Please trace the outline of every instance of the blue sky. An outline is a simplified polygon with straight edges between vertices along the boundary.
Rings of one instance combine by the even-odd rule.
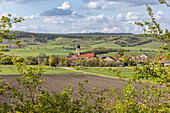
[[[138,26],[134,24],[135,21],[140,22],[144,20],[149,20],[147,13],[145,4],[150,5],[153,9],[154,15],[157,21],[164,29],[166,28],[170,29],[170,8],[168,8],[164,5],[160,5],[156,0],[0,0],[0,16],[5,15],[9,13],[16,17],[23,17],[26,19],[21,23],[13,25],[13,30],[27,31],[30,32],[53,33],[77,33],[98,32],[117,33],[121,32],[142,33],[142,29]],[[170,0],[165,0],[169,3],[170,3]]]

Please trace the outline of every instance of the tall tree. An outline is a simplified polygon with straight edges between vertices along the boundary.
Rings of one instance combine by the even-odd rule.
[[[56,66],[56,57],[53,53],[51,56],[50,54],[49,61],[49,65],[52,66]]]

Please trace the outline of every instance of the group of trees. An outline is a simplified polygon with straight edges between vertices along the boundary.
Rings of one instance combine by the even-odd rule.
[[[108,88],[99,91],[95,88],[91,91],[87,91],[84,87],[84,83],[79,83],[78,89],[79,89],[77,98],[71,98],[74,94],[73,90],[70,86],[61,93],[57,94],[56,92],[49,92],[42,89],[42,84],[48,79],[42,79],[41,76],[44,71],[42,67],[36,67],[28,66],[24,63],[16,62],[14,58],[13,62],[16,66],[22,77],[16,78],[16,82],[25,90],[22,92],[14,85],[4,82],[6,81],[1,80],[0,85],[0,95],[5,95],[5,97],[9,99],[8,103],[0,103],[0,112],[4,113],[11,112],[47,112],[58,113],[65,112],[69,113],[80,112],[87,113],[98,112],[102,113],[102,112],[133,113],[170,113],[170,83],[169,68],[162,68],[161,63],[157,62],[157,65],[153,64],[155,63],[141,67],[136,67],[133,74],[132,79],[126,80],[126,86],[122,87],[121,96],[114,91],[117,89]],[[152,12],[152,8],[147,5],[148,14],[151,18],[151,22],[144,21],[143,24],[139,22],[135,24],[142,26],[146,34],[161,40],[165,43],[159,50],[165,58],[170,59],[170,43],[170,33],[167,28],[165,31],[161,30],[160,25],[156,22]],[[12,26],[9,17],[1,17],[0,33],[2,39],[2,37],[13,39],[10,34],[6,31],[6,25],[10,27]],[[111,70],[115,76],[121,77],[119,71],[115,69]],[[164,0],[159,0],[160,4],[165,4],[170,7]],[[133,86],[134,82],[143,87],[140,88]],[[22,18],[18,19],[14,17],[14,22],[20,22]],[[147,83],[142,80],[148,80]],[[85,83],[89,82],[85,80]],[[147,25],[147,30],[145,29]],[[160,58],[158,57],[156,61]],[[152,82],[149,81],[152,80]]]
[[[58,56],[53,54],[49,56],[51,57],[46,56],[46,54],[42,53],[41,53],[36,57],[29,56],[24,58],[25,57],[17,56],[1,55],[0,60],[0,64],[5,65],[13,65],[13,59],[15,59],[15,62],[27,62],[28,65],[48,65],[53,67],[54,66],[58,66],[60,62],[61,67],[62,66],[68,66],[66,67],[70,66],[69,61],[67,58],[61,58]]]
[[[112,67],[110,66],[114,67],[117,67],[121,65],[121,62],[117,61],[105,61],[102,59],[100,60],[96,58],[89,59],[86,61],[80,58],[81,59],[79,59],[72,61],[72,62],[74,66],[78,66],[93,67],[109,67],[107,66]]]

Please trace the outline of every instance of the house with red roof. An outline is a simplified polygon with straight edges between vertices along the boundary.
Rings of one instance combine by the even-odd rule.
[[[69,59],[71,65],[72,63],[72,62],[77,60],[80,59],[87,61],[88,59],[92,58],[96,58],[96,57],[95,53],[81,53],[80,49],[80,45],[78,44],[76,47],[76,54],[71,56],[73,57]]]

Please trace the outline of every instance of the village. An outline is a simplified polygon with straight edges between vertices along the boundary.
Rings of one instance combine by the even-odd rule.
[[[150,59],[146,54],[136,55],[132,55],[132,54],[128,56],[124,55],[120,56],[107,56],[102,54],[98,55],[97,55],[94,53],[81,53],[81,45],[78,44],[76,47],[76,54],[71,54],[70,56],[66,57],[60,57],[53,54],[47,57],[45,53],[41,53],[36,57],[29,56],[24,58],[19,55],[15,54],[4,54],[2,55],[1,64],[4,65],[9,65],[14,63],[12,61],[14,57],[15,59],[15,61],[18,62],[28,61],[28,64],[31,65],[47,65],[54,67],[58,66],[63,67],[68,67],[72,66],[75,67],[79,66],[92,67],[118,67],[135,66],[139,65],[143,66],[149,63],[149,59],[150,60],[154,63],[156,58],[156,55],[154,59]],[[166,66],[170,65],[170,60],[166,60],[165,58],[161,56],[158,61],[158,62],[162,63],[163,68],[164,67],[168,67]]]

